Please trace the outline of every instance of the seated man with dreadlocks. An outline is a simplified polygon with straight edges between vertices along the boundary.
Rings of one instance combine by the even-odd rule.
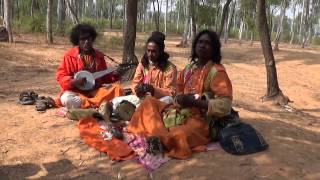
[[[143,56],[136,70],[132,84],[132,91],[136,94],[125,96],[117,97],[112,100],[113,109],[114,113],[120,115],[120,117],[113,116],[119,119],[128,119],[132,116],[133,110],[129,111],[128,108],[133,106],[138,107],[143,99],[148,96],[152,96],[158,99],[163,102],[169,103],[173,103],[173,97],[176,93],[176,89],[177,71],[176,66],[169,61],[169,54],[164,51],[165,46],[164,42],[165,36],[162,32],[154,31],[148,39],[146,45],[146,52]],[[126,114],[126,118],[121,118],[121,116]],[[121,106],[121,104],[132,104],[130,105],[125,105]],[[120,113],[125,112],[127,113]]]
[[[164,41],[166,36],[163,33],[155,31],[148,39],[146,45],[146,52],[143,56],[136,70],[132,84],[132,89],[135,94],[139,97],[143,97],[147,94],[150,94],[156,98],[166,101],[167,97],[174,96],[176,92],[177,71],[176,66],[169,61],[169,54],[164,51],[165,47]]]
[[[123,95],[123,89],[117,84],[113,84],[107,88],[102,85],[116,82],[119,78],[119,74],[117,70],[110,73],[99,78],[95,79],[94,86],[92,89],[87,89],[83,90],[83,88],[87,82],[85,77],[76,78],[75,76],[77,72],[84,70],[93,73],[108,69],[104,58],[104,54],[92,47],[97,36],[97,32],[91,25],[85,24],[78,24],[71,30],[70,40],[74,47],[66,52],[60,65],[58,68],[56,75],[57,80],[60,85],[62,90],[56,104],[62,106],[69,108],[84,108],[99,107],[102,102],[106,100],[109,101],[115,97]]]

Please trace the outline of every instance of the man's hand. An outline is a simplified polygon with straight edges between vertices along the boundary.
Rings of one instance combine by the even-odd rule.
[[[71,86],[74,87],[80,87],[84,86],[87,81],[85,77],[77,79],[75,79],[71,80]]]
[[[136,95],[140,98],[144,97],[147,93],[150,93],[153,97],[154,93],[154,87],[152,85],[140,83],[141,84],[136,85],[135,90]]]
[[[113,72],[113,74],[115,74],[121,77],[122,76],[125,74],[126,70],[125,70],[120,66],[116,68]]]
[[[152,85],[148,84],[144,84],[146,91],[147,92],[149,92],[153,97],[154,93],[154,87]]]
[[[195,106],[195,102],[196,100],[194,94],[179,94],[181,95],[177,95],[176,98],[176,103],[177,103],[182,107],[191,107]]]

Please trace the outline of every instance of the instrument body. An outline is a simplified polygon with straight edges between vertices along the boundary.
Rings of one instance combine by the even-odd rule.
[[[105,70],[100,71],[93,73],[90,72],[86,70],[83,70],[78,72],[74,75],[74,79],[86,78],[86,83],[82,86],[78,86],[77,88],[84,91],[88,91],[93,89],[95,85],[95,80],[97,79],[113,72],[116,70],[125,70],[130,69],[137,66],[137,63],[130,63],[126,64],[119,64],[119,66],[117,68],[113,67],[108,68]]]

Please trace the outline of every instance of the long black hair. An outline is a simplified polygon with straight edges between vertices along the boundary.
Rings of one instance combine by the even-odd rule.
[[[196,45],[199,39],[202,35],[207,34],[209,37],[211,41],[210,44],[213,50],[211,57],[211,60],[215,63],[220,64],[222,58],[221,55],[221,44],[218,36],[215,31],[209,30],[202,30],[204,31],[200,31],[196,36],[192,44],[192,48],[191,61],[195,63],[197,60],[198,56],[195,51]]]
[[[159,51],[159,54],[157,66],[163,71],[167,68],[168,64],[168,60],[170,56],[169,55],[168,53],[164,51],[165,46],[164,42],[165,38],[165,36],[163,33],[159,32],[153,32],[151,36],[149,37],[147,41],[146,46],[151,42],[155,43],[158,47]],[[149,64],[149,60],[147,54],[146,52],[142,57],[141,62],[144,67],[144,68],[148,68]]]
[[[90,35],[90,38],[91,36],[94,42],[98,34],[97,33],[94,27],[88,24],[78,24],[72,28],[70,36],[70,42],[75,46],[79,45],[79,38],[80,34],[87,33],[91,34]]]

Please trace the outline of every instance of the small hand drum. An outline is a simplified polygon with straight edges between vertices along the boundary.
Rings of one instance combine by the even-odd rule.
[[[74,75],[74,79],[79,79],[85,77],[86,79],[86,83],[82,86],[77,87],[78,89],[86,91],[91,90],[94,88],[95,84],[95,80],[108,74],[111,73],[117,69],[115,67],[111,67],[105,70],[100,71],[93,73],[88,72],[90,71],[83,70],[78,72]],[[135,67],[138,65],[135,63],[130,63],[126,64],[119,64],[119,68],[120,68],[123,70],[129,69],[133,67]]]
[[[88,71],[83,70],[78,72],[74,75],[74,79],[79,79],[85,77],[86,79],[86,83],[82,86],[77,86],[78,89],[86,91],[93,89],[93,88],[95,85],[95,79],[93,75],[93,74]]]

